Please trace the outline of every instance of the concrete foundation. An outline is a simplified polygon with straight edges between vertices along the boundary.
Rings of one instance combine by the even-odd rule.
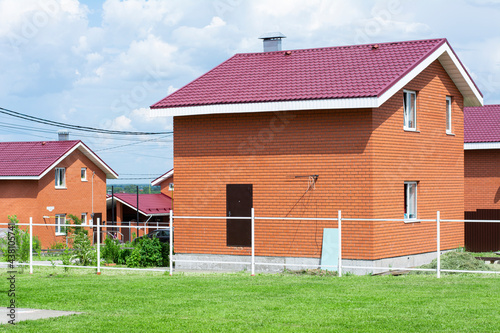
[[[176,254],[174,257],[175,261],[175,269],[182,270],[217,271],[226,272],[251,271],[251,256],[204,254]],[[343,272],[348,272],[358,275],[362,275],[387,271],[391,268],[397,269],[414,267],[429,263],[437,257],[435,252],[374,260],[342,259]],[[277,273],[286,270],[316,269],[321,268],[320,258],[284,257],[277,257],[255,256],[255,271],[258,273]],[[382,267],[379,269],[374,269],[369,267]],[[329,270],[338,270],[335,268],[329,268]]]

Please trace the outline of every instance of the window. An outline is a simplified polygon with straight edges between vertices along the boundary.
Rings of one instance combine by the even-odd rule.
[[[86,225],[87,223],[87,213],[82,213],[81,215],[81,219],[82,225]]]
[[[66,188],[65,173],[65,168],[55,168],[55,187],[58,188]]]
[[[446,99],[446,133],[448,134],[452,134],[452,100],[450,96],[447,96]]]
[[[55,231],[56,235],[65,235],[66,233],[66,228],[63,226],[67,223],[66,222],[65,214],[59,214],[55,216],[55,225],[56,223]]]
[[[413,91],[404,90],[404,129],[407,130],[416,130],[416,93],[417,92]]]
[[[405,203],[404,210],[404,220],[413,220],[417,218],[417,182],[404,182],[404,199]]]
[[[87,168],[81,168],[81,181],[87,181]]]

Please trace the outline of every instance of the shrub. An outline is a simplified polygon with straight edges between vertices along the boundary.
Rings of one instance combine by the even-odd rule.
[[[120,248],[120,244],[118,240],[110,238],[106,238],[105,241],[105,245],[102,250],[102,256],[109,264],[109,262],[118,263]]]
[[[65,243],[61,243],[55,242],[57,243],[54,243],[50,245],[50,249],[57,250],[61,249],[65,249],[66,248],[66,244]]]
[[[150,267],[157,266],[155,267],[161,266],[163,261],[162,258],[162,247],[161,243],[158,238],[151,239],[146,237],[142,240],[140,248],[141,262],[141,267]]]
[[[119,251],[117,261],[116,263],[118,264],[125,265],[127,264],[127,258],[131,255],[133,250],[129,248],[120,248]],[[131,265],[130,267],[132,267]]]
[[[137,267],[141,267],[141,261],[140,248],[138,247],[136,247],[126,259],[126,263],[127,267],[135,268]]]
[[[84,266],[95,265],[97,264],[97,255],[96,248],[91,245],[91,242],[88,236],[88,232],[84,228],[76,227],[68,227],[67,230],[72,233],[69,237],[72,241],[74,250],[72,259],[77,259],[79,264]],[[77,217],[73,215],[69,215],[70,220],[72,220],[74,225],[81,225],[81,220]]]
[[[30,241],[29,228],[25,230],[20,229],[18,225],[19,221],[16,215],[8,217],[13,226],[9,226],[10,232],[12,232],[14,235],[16,247],[15,256],[16,260],[20,262],[29,262],[30,247],[29,245]],[[41,251],[41,243],[38,237],[34,236],[33,239],[33,249],[40,257]],[[1,249],[4,254],[8,252],[8,243],[6,238],[0,243]]]
[[[140,237],[142,238],[137,238],[134,242],[135,247],[128,258],[126,258],[126,263],[128,267],[160,267],[169,265],[169,245],[161,242],[156,238],[151,239],[147,237]]]

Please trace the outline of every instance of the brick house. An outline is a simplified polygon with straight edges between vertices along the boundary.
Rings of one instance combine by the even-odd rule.
[[[465,107],[464,112],[464,128],[465,136],[464,140],[465,160],[464,165],[465,187],[465,218],[479,220],[500,220],[500,105],[486,105],[482,107]],[[500,250],[500,225],[489,223],[466,223],[465,244],[468,249],[477,252]]]
[[[151,182],[152,187],[153,186],[160,186],[161,190],[161,194],[162,193],[172,198],[173,198],[174,182],[174,169],[172,169],[167,172]]]
[[[252,206],[257,217],[336,217],[338,209],[347,218],[382,219],[404,219],[404,221],[346,221],[343,225],[343,264],[348,265],[416,265],[428,261],[435,255],[436,223],[420,220],[435,219],[438,209],[444,219],[462,219],[464,205],[463,106],[482,106],[482,95],[445,38],[428,40],[283,51],[237,54],[189,84],[151,106],[153,115],[174,117],[174,166],[176,174],[175,199],[175,216],[247,216]],[[176,251],[178,259],[244,260],[250,254],[248,222],[235,223],[228,220],[179,219],[174,221],[176,232]],[[255,228],[255,251],[260,260],[318,264],[321,256],[323,228],[337,228],[337,222],[313,221],[257,221]],[[456,223],[442,226],[442,249],[452,249],[464,244],[464,225]]]
[[[106,223],[109,227],[110,223],[116,227],[106,228],[111,233],[119,231],[118,238],[124,242],[132,240],[133,233],[140,237],[146,233],[156,230],[155,228],[149,228],[145,230],[144,226],[160,228],[164,228],[169,226],[170,211],[172,208],[172,199],[164,193],[152,194],[140,194],[138,199],[137,194],[123,193],[116,193],[107,197],[107,215],[110,222]],[[136,228],[120,228],[120,226],[136,226]],[[113,205],[115,210],[114,215],[112,211]],[[113,222],[112,216],[116,217]],[[139,214],[139,219],[136,218]],[[137,200],[139,203],[137,206]]]
[[[0,142],[0,209],[2,222],[8,222],[8,215],[16,215],[21,223],[28,223],[31,216],[34,223],[57,224],[64,224],[67,216],[71,214],[82,218],[88,226],[95,224],[98,217],[101,222],[106,219],[106,179],[115,179],[119,176],[81,141],[77,140],[67,141],[20,142]],[[38,236],[44,248],[49,248],[52,244],[66,242],[66,235],[63,228],[51,226],[38,226],[33,228],[34,235]]]

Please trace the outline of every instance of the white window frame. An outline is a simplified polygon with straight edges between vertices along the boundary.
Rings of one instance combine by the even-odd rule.
[[[66,214],[56,214],[55,217],[55,224],[56,224],[55,228],[55,232],[56,236],[66,235],[66,232],[65,227],[62,226],[66,224]]]
[[[416,102],[417,96],[416,91],[407,90],[403,90],[404,94],[403,95],[404,128],[404,130],[409,131],[416,131],[417,129],[416,125],[417,121],[417,100]],[[411,122],[411,114],[413,114],[413,122]],[[411,97],[414,96],[413,103]]]
[[[452,97],[450,96],[446,96],[446,134],[453,134],[452,127]]]
[[[87,181],[87,169],[86,167],[82,167],[81,170],[81,181]]]
[[[416,221],[418,217],[418,199],[417,201],[418,195],[418,182],[414,181],[408,181],[404,183],[404,192],[405,190],[404,196],[405,200],[404,205],[404,221]],[[414,195],[412,199],[411,192],[411,188],[414,188]]]
[[[55,168],[55,186],[56,188],[65,189],[66,187],[66,168]]]
[[[82,213],[81,215],[81,219],[82,225],[87,225],[88,221],[87,217],[87,213]]]

